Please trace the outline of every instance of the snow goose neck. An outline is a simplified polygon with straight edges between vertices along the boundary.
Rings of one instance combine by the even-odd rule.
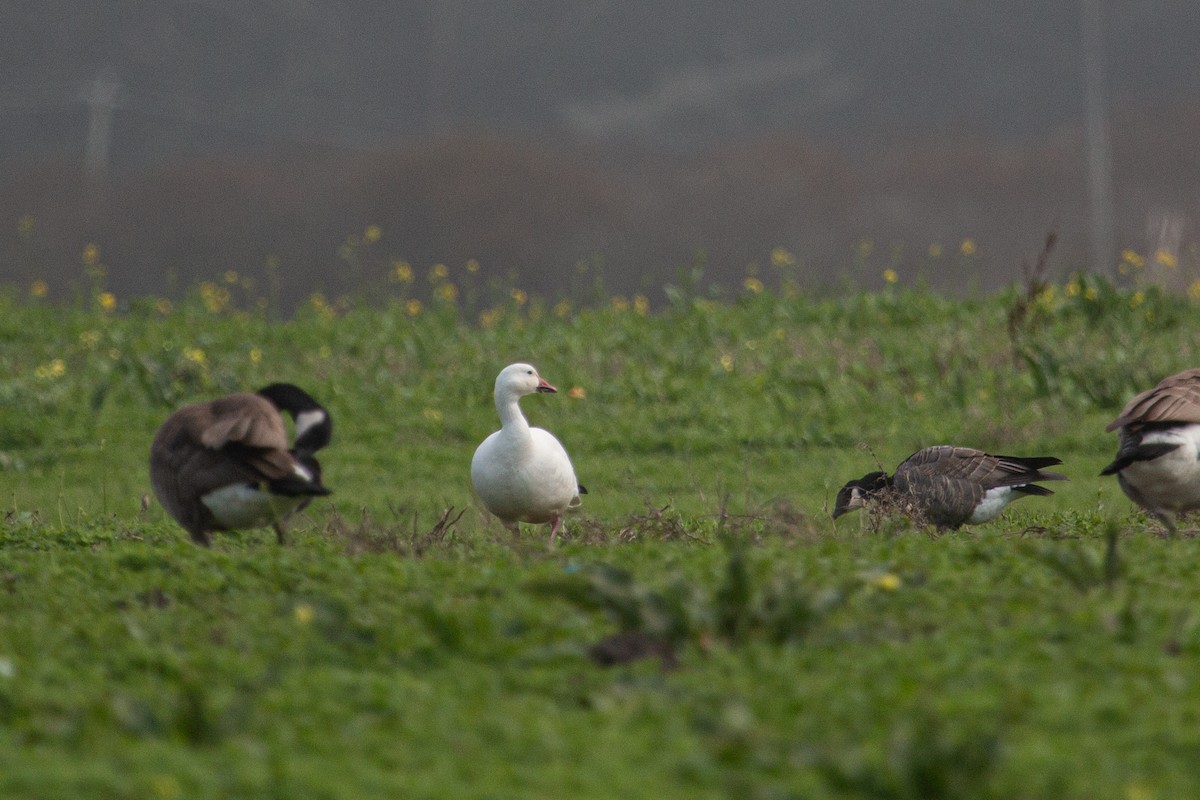
[[[1101,475],[1116,475],[1121,488],[1130,499],[1161,521],[1170,533],[1176,532],[1175,515],[1200,509],[1200,369],[1190,369],[1165,378],[1153,388],[1139,394],[1128,403],[1117,418],[1107,426],[1106,431],[1118,430],[1118,449],[1115,459],[1101,471]]]
[[[272,525],[280,544],[286,543],[284,520],[316,497],[331,494],[321,481],[321,470],[314,453],[330,442],[333,423],[327,411],[302,389],[291,384],[272,384],[255,393],[239,392],[210,401],[186,405],[174,413],[160,426],[150,449],[150,474],[153,490],[162,505],[199,545],[210,546],[212,532]],[[297,436],[295,446],[290,449],[281,411],[288,411],[296,422]]]
[[[860,479],[848,482],[838,493],[832,514],[834,518],[864,506],[874,500],[891,499],[900,509],[910,510],[922,521],[934,524],[941,530],[956,529],[967,523],[978,524],[997,517],[1009,503],[1026,495],[1051,495],[1050,490],[1038,485],[1036,481],[1067,480],[1065,475],[1041,470],[1063,462],[1055,457],[1026,457],[996,456],[970,448],[944,445],[925,448],[915,453],[899,465],[892,477],[880,472],[872,472]]]
[[[488,436],[477,448],[471,464],[472,484],[485,507],[515,533],[519,533],[519,523],[551,524],[550,542],[555,540],[564,512],[581,504],[580,494],[587,492],[578,483],[570,460],[561,443],[547,430],[530,426],[521,411],[518,402],[521,397],[535,393],[555,393],[556,388],[541,378],[534,366],[522,362],[507,366],[500,372],[495,382],[494,397],[502,428]]]

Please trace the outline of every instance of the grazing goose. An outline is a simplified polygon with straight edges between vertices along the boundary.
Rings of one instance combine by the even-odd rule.
[[[1200,509],[1200,369],[1191,369],[1166,378],[1153,388],[1137,395],[1127,404],[1118,417],[1107,426],[1106,431],[1119,430],[1118,449],[1115,460],[1101,471],[1101,475],[1116,474],[1120,487],[1129,498],[1161,521],[1172,534],[1177,530],[1174,515]]]
[[[471,466],[472,483],[484,506],[515,534],[519,532],[519,522],[551,524],[550,542],[554,541],[565,511],[579,506],[585,489],[578,484],[570,459],[560,442],[549,431],[529,426],[518,405],[519,397],[535,393],[555,393],[556,388],[541,378],[533,366],[517,362],[500,371],[495,383],[494,398],[502,428],[488,436],[477,448]]]
[[[281,545],[286,541],[283,523],[288,516],[307,505],[313,497],[331,494],[322,484],[320,466],[313,454],[332,440],[332,421],[325,409],[303,390],[291,384],[274,383],[255,393],[237,393],[206,402],[187,405],[170,416],[159,429],[151,446],[150,473],[153,490],[160,503],[199,545],[210,546],[210,532],[272,525]],[[290,449],[281,410],[292,414],[296,429],[296,444]]]
[[[915,453],[901,463],[890,477],[883,472],[872,472],[860,479],[848,482],[838,493],[832,514],[834,518],[866,505],[869,501],[889,497],[915,512],[921,520],[936,525],[940,530],[955,529],[967,523],[976,524],[990,520],[999,515],[1009,503],[1025,495],[1051,495],[1050,490],[1038,485],[1035,481],[1066,480],[1066,475],[1050,472],[1042,472],[1042,468],[1062,463],[1059,458],[994,456],[971,448],[944,445],[925,448]]]

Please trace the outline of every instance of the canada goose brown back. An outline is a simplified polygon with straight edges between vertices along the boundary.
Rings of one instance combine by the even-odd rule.
[[[870,473],[863,478],[847,483],[838,494],[833,513],[836,517],[867,504],[872,499],[891,498],[902,509],[941,529],[955,529],[967,523],[978,524],[998,516],[1009,503],[1026,495],[1048,495],[1053,493],[1035,482],[1067,479],[1065,475],[1043,470],[1063,462],[1055,457],[1021,457],[993,455],[972,448],[944,445],[919,450],[901,463],[890,477],[881,472]]]
[[[1154,387],[1135,396],[1105,429],[1110,432],[1118,429],[1118,450],[1115,459],[1101,471],[1100,475],[1116,475],[1121,489],[1132,500],[1160,520],[1173,533],[1176,528],[1174,515],[1200,509],[1200,369],[1189,369],[1166,378]]]
[[[150,474],[153,490],[160,503],[199,544],[210,545],[209,532],[272,525],[281,543],[286,540],[282,521],[310,498],[330,493],[321,483],[319,467],[310,450],[300,453],[289,448],[287,429],[276,404],[278,396],[240,392],[210,401],[187,405],[170,416],[160,427],[151,446]],[[306,410],[321,412],[323,426],[330,426],[327,413],[303,391],[286,383],[299,395],[284,398],[294,416]],[[296,407],[310,404],[309,410]]]

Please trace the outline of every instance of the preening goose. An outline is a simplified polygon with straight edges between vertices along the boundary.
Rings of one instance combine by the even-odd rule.
[[[838,493],[832,515],[835,518],[875,500],[894,500],[901,510],[910,510],[920,519],[944,530],[987,521],[999,515],[1009,503],[1026,495],[1051,495],[1052,491],[1034,483],[1038,481],[1067,480],[1066,476],[1041,469],[1062,463],[1059,458],[995,456],[972,448],[945,445],[926,448],[916,452],[899,465],[891,477],[883,472],[872,472],[860,479],[848,482]]]
[[[286,518],[316,497],[331,494],[321,483],[321,470],[314,453],[332,440],[332,421],[327,411],[302,389],[291,384],[277,382],[255,393],[236,393],[210,401],[187,405],[172,414],[159,429],[151,446],[150,474],[153,491],[162,505],[199,545],[210,546],[210,532],[272,525],[282,545],[286,540],[283,524]],[[296,427],[296,442],[291,448],[281,411],[291,413]]]
[[[1175,515],[1200,509],[1200,369],[1190,369],[1166,378],[1153,388],[1135,396],[1106,428],[1108,432],[1119,430],[1116,459],[1101,471],[1101,475],[1116,475],[1120,486],[1128,497],[1161,521],[1171,533],[1176,531]]]
[[[500,371],[495,383],[494,398],[501,422],[501,429],[487,437],[476,450],[471,465],[472,484],[485,507],[515,533],[519,533],[519,522],[551,524],[550,541],[555,540],[564,512],[581,504],[581,494],[587,491],[578,484],[570,459],[560,442],[550,432],[529,425],[518,404],[520,397],[535,393],[555,393],[557,389],[540,377],[536,369],[529,364],[515,363]]]

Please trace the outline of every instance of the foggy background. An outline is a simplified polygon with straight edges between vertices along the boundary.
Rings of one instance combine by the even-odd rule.
[[[643,291],[658,303],[661,286],[703,251],[710,277],[736,290],[750,264],[771,283],[770,251],[782,246],[796,255],[805,286],[878,285],[883,268],[952,291],[987,290],[1016,279],[1051,228],[1060,234],[1054,269],[1089,268],[1112,275],[1120,248],[1170,251],[1183,269],[1196,269],[1195,226],[1200,198],[1200,12],[1193,0],[1054,0],[796,3],[779,0],[532,0],[528,2],[328,0],[9,1],[0,10],[0,283],[46,279],[56,297],[81,276],[80,251],[97,242],[117,295],[181,292],[228,270],[262,278],[269,259],[279,264],[286,303],[314,291],[349,292],[351,275],[338,248],[373,224],[383,235],[368,248],[363,280],[380,281],[393,258],[409,260],[420,277],[437,261],[458,275],[468,258],[482,263],[481,273],[554,297],[577,289],[576,262],[588,261],[613,293]],[[1087,40],[1088,10],[1103,18],[1101,35]]]

